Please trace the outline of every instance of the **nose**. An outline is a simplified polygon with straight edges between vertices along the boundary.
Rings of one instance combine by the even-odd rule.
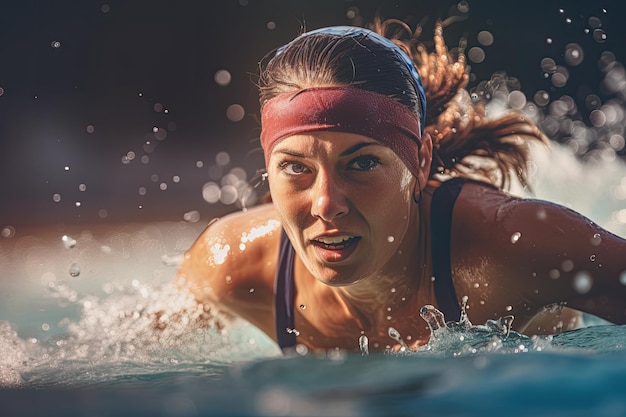
[[[319,171],[311,192],[312,196],[311,203],[311,215],[321,219],[326,222],[330,222],[337,218],[344,216],[349,213],[349,206],[344,187],[340,183],[340,181],[331,174],[325,171],[323,172]]]

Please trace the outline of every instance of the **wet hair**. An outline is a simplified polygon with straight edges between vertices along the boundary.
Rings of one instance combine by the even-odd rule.
[[[414,31],[398,20],[377,20],[368,28],[383,36],[393,25],[400,28],[390,38],[412,58],[421,77],[426,96],[427,107],[426,120],[421,120],[433,141],[433,160],[431,166],[431,178],[441,181],[453,176],[462,176],[489,182],[502,189],[509,188],[513,174],[523,186],[527,186],[528,141],[548,142],[546,138],[531,120],[518,113],[512,112],[493,120],[487,119],[485,103],[471,100],[467,87],[469,76],[463,52],[451,53],[444,44],[443,25],[437,22],[434,32],[432,51],[418,39],[421,34],[421,26]],[[313,87],[350,86],[390,96],[406,106],[421,119],[421,111],[416,87],[406,67],[392,50],[364,36],[346,36],[319,33],[299,37],[282,48],[279,53],[261,63],[259,83],[261,105],[279,94]]]

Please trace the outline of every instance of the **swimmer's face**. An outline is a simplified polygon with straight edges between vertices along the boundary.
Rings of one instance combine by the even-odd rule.
[[[365,136],[349,133],[321,131],[295,135],[281,141],[274,148],[268,162],[268,176],[272,198],[287,234],[300,258],[311,273],[319,280],[331,285],[347,285],[361,280],[381,270],[397,250],[407,230],[415,180],[406,167],[392,150]]]

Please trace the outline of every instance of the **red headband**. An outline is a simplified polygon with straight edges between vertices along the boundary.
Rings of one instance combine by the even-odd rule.
[[[418,117],[405,106],[388,96],[352,87],[321,87],[280,94],[265,103],[262,110],[262,121],[261,144],[265,155],[266,167],[273,148],[280,140],[293,135],[308,132],[326,130],[359,134],[369,137],[390,148],[404,163],[412,174],[417,176],[420,169],[418,153],[421,144],[420,123]]]

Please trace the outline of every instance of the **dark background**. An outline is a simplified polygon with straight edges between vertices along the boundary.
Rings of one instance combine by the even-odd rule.
[[[436,0],[393,1],[217,0],[60,1],[0,0],[0,227],[63,223],[87,224],[126,221],[181,220],[186,212],[196,209],[203,217],[234,209],[218,204],[211,205],[202,199],[202,185],[211,179],[210,170],[219,151],[230,153],[230,167],[243,166],[251,177],[263,164],[258,148],[258,102],[254,82],[259,60],[272,49],[293,39],[305,24],[307,30],[329,25],[369,23],[375,15],[406,19],[413,27],[421,21],[425,23],[424,39],[430,39],[434,20],[460,14],[467,17],[445,29],[448,46],[456,46],[463,37],[468,48],[478,45],[476,34],[484,29],[494,34],[494,45],[484,47],[486,60],[472,66],[472,86],[500,70],[520,80],[522,89],[530,99],[539,88],[549,91],[555,98],[567,93],[582,103],[588,93],[597,91],[602,76],[596,65],[601,52],[612,51],[624,63],[626,34],[622,1],[533,1],[469,0],[469,13],[458,13],[458,1]],[[554,88],[541,70],[540,59],[550,57],[562,65],[565,44],[576,41],[586,53],[583,64],[570,68],[570,80],[564,88]],[[600,44],[584,32],[590,17],[599,17],[608,38]],[[244,106],[246,116],[237,123],[226,118],[226,109],[233,104]],[[213,77],[219,69],[229,70],[233,80],[226,86],[217,85]],[[155,139],[154,126],[168,135],[164,140]],[[121,160],[131,150],[136,158],[125,164]],[[582,120],[589,115],[580,103]],[[142,155],[149,155],[149,163],[139,162]],[[145,151],[146,140],[157,147]],[[59,202],[52,200],[55,194],[62,196]],[[154,110],[161,104],[167,112]],[[137,191],[145,186],[145,196]]]

